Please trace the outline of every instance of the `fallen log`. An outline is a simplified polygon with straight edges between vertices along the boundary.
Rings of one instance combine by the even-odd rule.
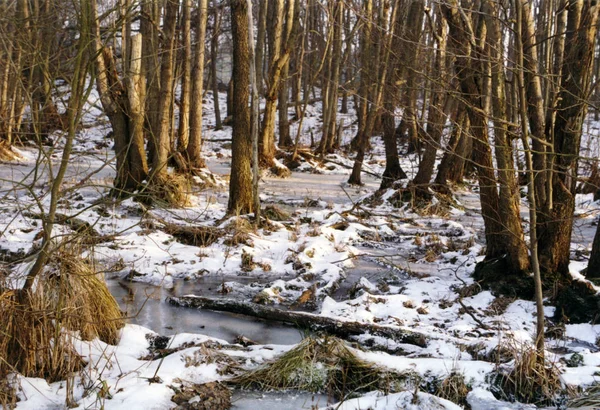
[[[177,306],[242,314],[271,321],[275,321],[292,324],[301,328],[317,331],[322,331],[343,338],[369,333],[374,336],[379,336],[394,340],[398,343],[403,343],[423,347],[427,347],[427,337],[420,333],[400,328],[352,321],[344,321],[304,312],[290,311],[249,302],[223,298],[209,298],[190,295],[181,297],[168,297],[166,302]]]

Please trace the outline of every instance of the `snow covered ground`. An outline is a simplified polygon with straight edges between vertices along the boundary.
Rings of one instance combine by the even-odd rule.
[[[419,214],[407,207],[394,209],[386,200],[394,191],[384,192],[380,202],[367,201],[380,183],[375,177],[364,175],[365,186],[355,187],[346,185],[351,160],[339,154],[329,158],[340,164],[307,162],[287,180],[264,175],[260,188],[263,206],[274,205],[290,214],[254,233],[244,227],[243,217],[225,217],[230,150],[230,128],[213,132],[211,108],[207,103],[204,154],[219,183],[212,189],[192,184],[189,207],[177,208],[147,207],[130,199],[118,202],[106,198],[114,172],[106,125],[91,103],[65,183],[59,212],[90,224],[96,236],[111,239],[94,245],[93,254],[127,314],[134,314],[149,296],[149,315],[142,310],[132,321],[145,325],[128,324],[124,329],[118,346],[109,346],[98,340],[77,343],[77,348],[88,364],[74,379],[73,399],[80,408],[131,409],[163,409],[177,406],[170,399],[182,385],[225,380],[232,376],[231,367],[253,368],[291,349],[301,336],[294,330],[218,313],[201,320],[224,323],[227,329],[194,322],[203,313],[167,306],[162,300],[166,294],[179,296],[191,293],[265,303],[278,307],[313,310],[299,300],[306,291],[314,290],[313,313],[332,318],[410,330],[427,336],[427,347],[413,346],[366,333],[354,340],[368,350],[355,352],[364,360],[395,372],[416,373],[424,381],[439,381],[454,373],[462,374],[470,390],[467,400],[472,409],[530,408],[526,405],[499,402],[491,393],[490,375],[502,367],[511,367],[511,359],[499,364],[495,358],[502,347],[532,345],[535,328],[535,304],[530,301],[495,297],[488,291],[475,291],[460,297],[456,291],[474,284],[471,275],[484,246],[477,194],[467,186],[456,190],[456,206],[443,215]],[[21,161],[0,164],[0,252],[7,261],[27,254],[40,243],[40,209],[48,206],[48,161],[36,172],[37,150],[20,147]],[[338,405],[327,402],[327,397],[294,392],[268,395],[235,392],[233,408],[454,409],[457,405],[425,392],[404,391],[386,395],[376,391]],[[581,387],[595,383],[600,369],[600,350],[597,346],[600,325],[567,325],[564,339],[548,341],[548,358],[560,368],[564,385]],[[66,398],[66,382],[52,382],[13,375],[14,386],[18,386],[19,409],[63,408]],[[572,245],[574,274],[585,267],[600,210],[600,204],[589,195],[578,196],[576,227]],[[166,232],[173,226],[211,226],[224,234],[201,247]],[[376,138],[365,166],[375,175],[384,172],[383,142]],[[163,359],[148,358],[154,335],[170,335],[167,344],[174,352]],[[303,130],[304,144],[311,129],[318,136],[319,105],[311,106]],[[403,155],[402,165],[410,177],[416,172],[417,158]],[[32,261],[27,259],[11,267],[13,277],[28,270]],[[240,334],[260,343],[246,348],[234,342]],[[566,366],[573,354],[582,356],[578,367]],[[59,141],[49,158],[56,162],[61,154]],[[56,234],[70,234],[71,228],[59,224]],[[343,133],[346,144],[356,129],[351,126]],[[125,290],[136,301],[132,306],[123,300]],[[149,284],[161,288],[157,295],[148,295]],[[555,308],[546,306],[546,316],[551,317]]]

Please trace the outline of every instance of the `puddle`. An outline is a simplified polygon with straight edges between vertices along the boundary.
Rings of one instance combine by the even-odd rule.
[[[292,326],[251,318],[247,316],[229,313],[185,308],[171,305],[165,302],[166,296],[173,296],[173,293],[161,288],[141,283],[131,282],[121,282],[109,278],[107,284],[111,292],[130,319],[130,323],[137,324],[151,329],[162,335],[172,335],[178,333],[198,333],[232,342],[237,337],[242,335],[260,344],[295,344],[302,340],[302,333]],[[186,287],[182,285],[180,291],[185,291]]]

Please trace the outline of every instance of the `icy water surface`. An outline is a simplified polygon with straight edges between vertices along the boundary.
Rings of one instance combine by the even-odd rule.
[[[162,288],[135,282],[120,282],[112,279],[107,281],[108,287],[119,303],[122,310],[126,311],[131,323],[137,324],[152,329],[161,335],[171,335],[179,333],[197,333],[234,342],[235,338],[242,335],[259,344],[295,344],[302,340],[302,334],[294,327],[274,322],[268,322],[236,314],[186,308],[171,305],[165,302],[165,298],[174,294]],[[185,288],[183,288],[180,294],[185,294]]]

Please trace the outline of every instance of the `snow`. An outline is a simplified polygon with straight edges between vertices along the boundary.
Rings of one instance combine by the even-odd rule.
[[[358,410],[364,410],[368,409],[377,410],[395,410],[399,409],[408,410],[458,410],[462,408],[451,402],[429,394],[420,392],[415,393],[406,391],[399,393],[386,395],[380,392],[374,392],[355,399],[348,400],[338,405],[329,406],[323,409]]]

